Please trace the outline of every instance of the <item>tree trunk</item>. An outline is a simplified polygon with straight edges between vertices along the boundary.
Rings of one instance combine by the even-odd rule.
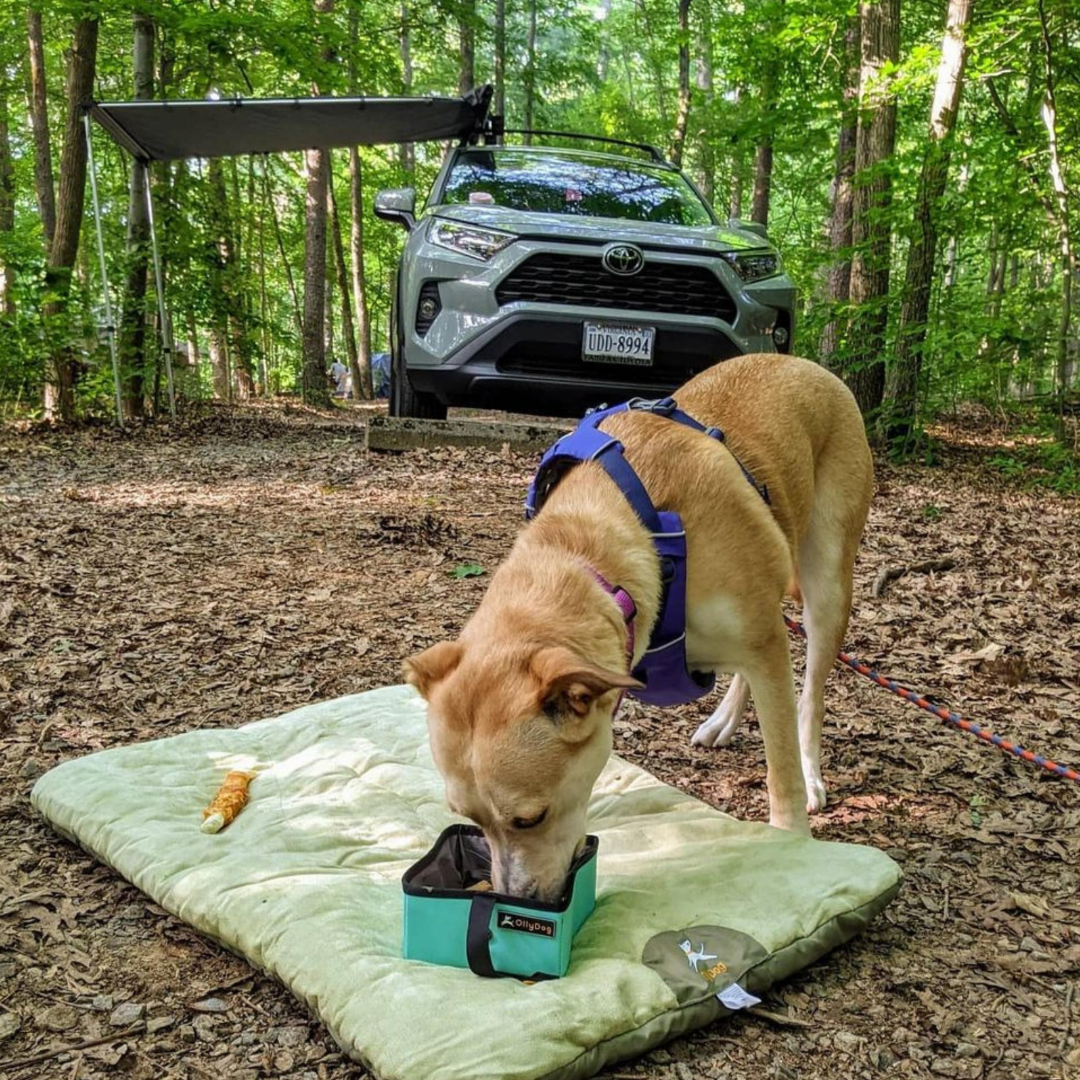
[[[35,189],[43,230],[46,254],[51,251],[55,229],[56,211],[50,135],[47,107],[47,86],[41,12],[33,5],[37,0],[32,0],[28,10],[28,40],[29,74],[28,93],[29,115],[33,136]]]
[[[533,129],[536,85],[536,50],[537,28],[537,0],[528,0],[528,23],[526,45],[526,65],[523,78],[525,95],[524,110],[524,127],[527,131]],[[531,137],[527,133],[524,137],[524,145],[531,145]]]
[[[331,177],[328,187],[329,206],[333,253],[337,284],[341,299],[342,328],[348,365],[352,376],[353,397],[357,398],[368,395],[362,390],[362,375],[359,364],[356,331],[354,323],[349,284],[344,252],[339,215]]]
[[[225,236],[231,250],[227,261],[229,346],[236,391],[240,400],[249,400],[255,393],[254,367],[248,334],[249,321],[247,250],[243,233],[244,203],[241,194],[237,157],[232,155],[229,159],[233,214],[226,217],[227,229]]]
[[[914,217],[914,229],[908,253],[904,293],[893,366],[889,373],[887,393],[889,420],[885,434],[891,442],[902,441],[906,445],[915,431],[917,422],[917,398],[938,237],[938,210],[947,182],[951,150],[949,140],[955,124],[961,96],[966,53],[966,31],[970,19],[972,0],[949,0],[946,24]]]
[[[119,352],[124,388],[125,411],[129,417],[142,417],[145,411],[144,402],[146,315],[145,305],[148,276],[149,250],[149,218],[146,204],[148,169],[142,162],[132,160],[131,165],[126,244],[128,266],[125,284],[119,339]],[[133,51],[134,95],[137,100],[153,99],[154,39],[154,25],[149,16],[136,12],[133,17],[134,44]]]
[[[350,176],[350,246],[353,300],[356,320],[357,360],[359,372],[359,379],[354,375],[358,395],[366,399],[373,398],[371,363],[371,330],[364,263],[362,173],[360,156],[357,147],[350,147],[349,154]]]
[[[774,132],[780,80],[780,54],[774,43],[765,64],[761,92],[763,110],[762,128],[756,148],[753,197],[751,220],[764,225],[768,225],[774,153]],[[777,6],[767,28],[768,39],[775,42],[783,14],[783,0],[776,0]]]
[[[270,211],[278,254],[285,277],[292,304],[292,309],[298,342],[303,340],[303,321],[302,310],[296,283],[284,244],[280,223],[271,185],[268,164],[268,159],[264,157],[263,162],[264,200]]]
[[[326,298],[326,233],[327,227],[328,151],[316,148],[304,152],[306,176],[304,292],[302,330],[302,395],[305,403],[319,407],[327,407],[330,403],[327,375],[324,329]],[[333,10],[334,0],[313,0],[316,13],[327,14]],[[323,51],[324,58],[328,58],[328,52]]]
[[[66,85],[67,110],[60,164],[60,180],[55,230],[46,268],[46,284],[52,296],[42,309],[45,323],[52,339],[44,396],[45,418],[68,421],[74,418],[74,390],[76,363],[70,346],[67,328],[61,324],[67,311],[72,272],[77,254],[82,222],[87,158],[87,152],[81,105],[92,97],[98,37],[97,19],[81,19],[76,23],[68,65]]]
[[[371,366],[371,334],[364,264],[363,205],[363,179],[362,164],[358,148],[352,145],[349,149],[350,244],[352,299],[355,317],[356,366],[353,372],[354,396],[366,399],[373,398]],[[407,10],[403,4],[402,11],[403,27],[402,36],[403,58],[410,83],[412,75],[407,46],[408,40],[405,25]],[[355,61],[351,59],[349,69],[350,93],[358,92],[358,73]],[[358,9],[355,3],[351,11],[350,35],[353,41],[358,30]],[[343,284],[343,305],[347,299],[347,288]],[[412,144],[401,144],[408,147],[412,153]],[[355,47],[351,54],[357,55]]]
[[[222,158],[211,158],[208,165],[209,201],[209,221],[213,243],[213,262],[211,276],[213,284],[211,300],[211,358],[214,369],[214,395],[226,401],[233,401],[233,387],[230,370],[235,357],[229,355],[230,324],[233,320],[237,276],[236,255],[223,162]]]
[[[476,0],[458,0],[459,8],[459,31],[460,55],[458,89],[461,95],[465,95],[475,87],[475,48]]]
[[[702,192],[711,206],[715,201],[715,153],[712,128],[715,103],[713,69],[713,57],[711,0],[705,0],[699,6],[700,20],[696,82],[701,95],[703,119],[697,122],[702,125],[699,134]]]
[[[1061,311],[1055,353],[1055,382],[1060,418],[1063,414],[1064,399],[1070,380],[1069,332],[1072,319],[1072,283],[1076,270],[1074,253],[1071,238],[1069,203],[1070,196],[1059,152],[1057,125],[1056,78],[1052,42],[1044,0],[1039,0],[1038,6],[1045,66],[1044,71],[1044,90],[1040,113],[1047,135],[1049,154],[1049,171],[1057,212],[1058,236],[1061,261],[1061,282],[1062,290]],[[1064,422],[1059,419],[1059,438],[1064,438]]]
[[[413,68],[409,22],[410,18],[410,9],[407,3],[403,2],[400,9],[401,13],[400,50],[403,74],[402,81],[403,95],[408,96],[412,95],[413,79]],[[399,148],[399,158],[401,166],[410,176],[415,172],[415,148],[413,143],[400,143]],[[355,60],[351,59],[350,84],[355,87]],[[355,4],[353,10],[358,20]]]
[[[8,236],[13,232],[15,219],[15,187],[10,145],[8,117],[8,86],[5,80],[0,86],[0,251],[5,250]],[[6,260],[0,257],[0,316],[12,316],[16,310],[13,288],[13,272]]]
[[[833,314],[822,335],[819,353],[833,371],[843,368],[837,354],[847,323],[840,313],[850,299],[853,190],[857,128],[860,60],[860,28],[858,16],[849,18],[845,36],[846,73],[844,91],[844,110],[838,145],[832,195],[832,209],[829,232],[829,244],[832,257],[826,283],[827,299]]]
[[[303,401],[321,408],[329,405],[324,333],[327,202],[327,171],[326,152],[318,148],[305,151],[306,176],[305,255],[302,348],[303,363],[302,380]]]
[[[494,57],[494,76],[495,82],[493,106],[493,110],[496,115],[505,116],[505,65],[506,43],[506,0],[495,0]]]
[[[687,132],[691,102],[690,69],[689,13],[691,0],[679,0],[678,9],[677,37],[678,41],[678,102],[675,127],[672,144],[671,161],[681,169]]]
[[[214,396],[223,401],[231,401],[231,381],[227,345],[227,334],[225,322],[215,321],[209,332],[209,346]]]
[[[860,113],[857,134],[853,210],[853,259],[851,275],[851,301],[855,309],[851,335],[852,344],[845,364],[847,381],[865,416],[876,411],[882,402],[885,378],[884,353],[888,316],[891,181],[887,163],[895,148],[896,101],[891,78],[883,74],[886,65],[896,65],[899,54],[899,0],[864,0],[860,7],[861,31]]]

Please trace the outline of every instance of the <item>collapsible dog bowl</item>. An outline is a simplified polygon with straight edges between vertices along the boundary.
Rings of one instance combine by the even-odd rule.
[[[433,848],[406,872],[402,880],[404,896],[404,958],[470,969],[482,976],[554,977],[564,975],[568,967],[573,937],[595,907],[597,836],[587,836],[584,848],[572,864],[563,895],[555,902],[534,901],[490,891],[479,891],[468,888],[490,878],[490,850],[480,828],[454,824],[443,831]]]

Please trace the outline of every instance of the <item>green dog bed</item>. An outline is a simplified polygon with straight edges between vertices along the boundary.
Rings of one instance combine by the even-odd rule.
[[[801,839],[721,814],[622,760],[612,757],[593,793],[588,830],[599,837],[597,906],[577,936],[565,978],[530,984],[402,959],[402,876],[454,819],[445,808],[443,785],[429,755],[423,703],[408,687],[393,687],[315,705],[236,729],[193,731],[173,738],[109,750],[64,763],[39,779],[32,802],[61,834],[77,842],[175,915],[281,980],[321,1018],[344,1051],[387,1080],[567,1080],[584,1077],[733,1011],[859,932],[898,890],[901,876],[898,866],[874,848]],[[200,815],[229,769],[257,768],[249,806],[217,836],[200,832]]]

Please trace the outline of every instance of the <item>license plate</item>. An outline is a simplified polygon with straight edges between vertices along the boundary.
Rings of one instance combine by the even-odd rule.
[[[629,325],[585,322],[583,330],[582,355],[585,361],[631,364],[645,366],[652,365],[655,328]]]

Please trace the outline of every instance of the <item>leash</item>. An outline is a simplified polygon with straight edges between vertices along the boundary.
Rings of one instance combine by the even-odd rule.
[[[836,655],[840,661],[873,682],[958,729],[973,735],[1016,757],[1046,769],[1050,772],[1076,783],[1080,783],[1080,772],[1028,750],[972,722],[965,720],[957,713],[935,704],[925,695],[920,695],[876,671],[853,656],[842,650]],[[800,623],[784,615],[784,620],[790,632],[806,639],[806,630]]]

